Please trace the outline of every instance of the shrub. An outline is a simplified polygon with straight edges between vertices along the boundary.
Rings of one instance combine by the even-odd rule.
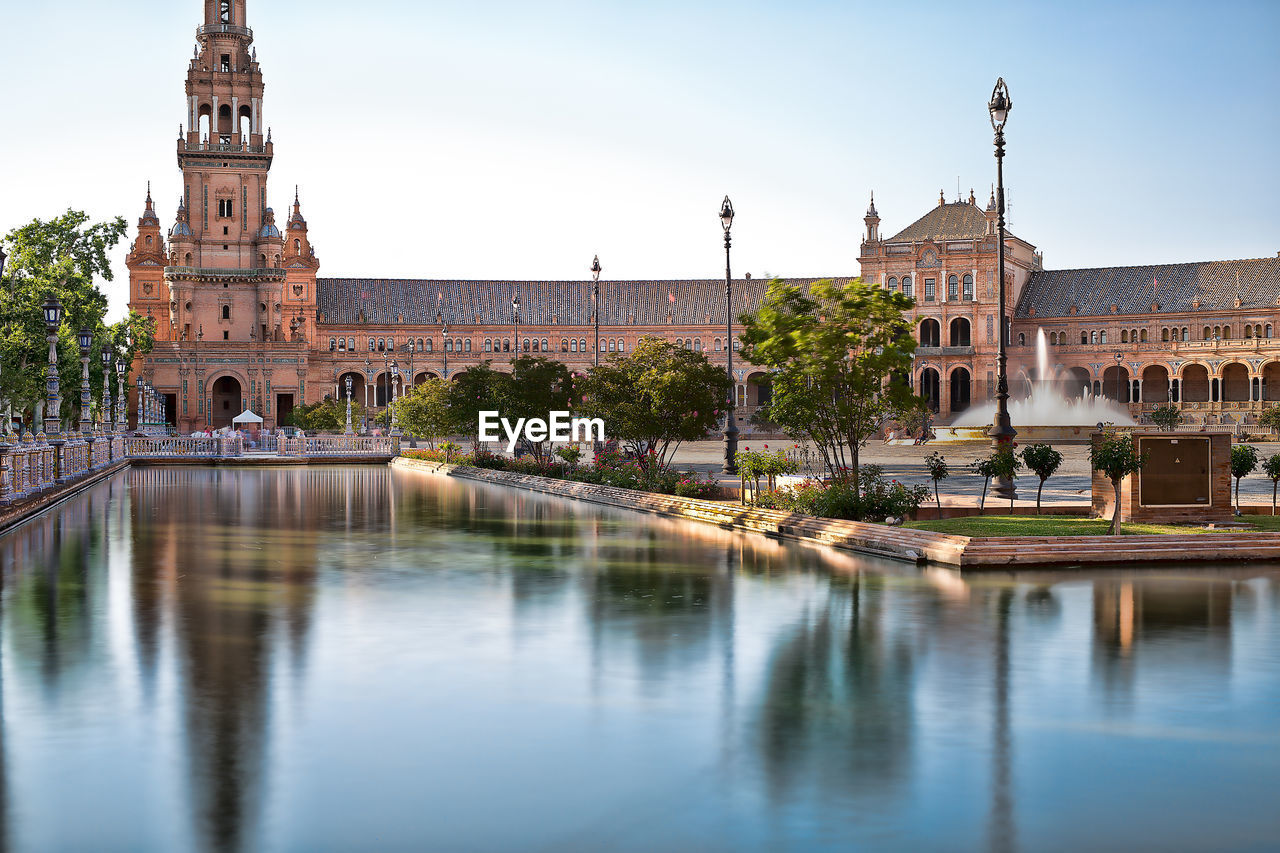
[[[1165,431],[1171,431],[1183,421],[1183,415],[1175,405],[1170,404],[1167,404],[1156,407],[1150,414],[1150,418],[1153,423]]]

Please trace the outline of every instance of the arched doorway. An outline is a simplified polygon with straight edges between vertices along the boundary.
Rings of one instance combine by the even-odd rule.
[[[971,402],[971,392],[972,382],[970,373],[966,368],[960,367],[952,371],[950,375],[950,413],[960,413],[969,407]]]
[[[1222,374],[1222,400],[1228,402],[1245,402],[1250,400],[1250,378],[1248,369],[1245,365],[1238,363],[1232,363],[1224,366]]]
[[[1141,398],[1144,403],[1169,403],[1169,375],[1167,369],[1161,365],[1149,365],[1142,370]]]
[[[970,321],[966,318],[961,317],[951,320],[950,327],[949,345],[955,347],[967,347],[972,345],[971,340],[971,328]]]
[[[941,329],[939,322],[935,319],[926,319],[920,324],[919,331],[919,342],[922,347],[940,347]]]
[[[772,396],[771,378],[769,374],[761,372],[754,372],[747,377],[747,405],[752,407],[765,406],[771,402]]]
[[[1063,391],[1065,396],[1072,399],[1082,397],[1091,390],[1091,378],[1087,369],[1080,367],[1072,367],[1063,375]]]
[[[365,380],[362,372],[356,371],[350,371],[340,376],[337,385],[339,402],[345,404],[346,398],[346,377],[350,376],[352,380],[351,398],[354,403],[364,406],[365,402]]]
[[[1102,382],[1102,393],[1105,398],[1121,403],[1128,403],[1130,399],[1130,390],[1129,371],[1122,365],[1111,365],[1104,370]]]
[[[940,374],[932,367],[923,369],[920,374],[919,393],[924,399],[929,410],[938,413],[940,404]]]
[[[224,376],[217,379],[213,384],[208,423],[215,428],[231,425],[233,419],[243,411],[243,394],[241,385],[234,377]]]
[[[1262,399],[1269,401],[1280,400],[1280,362],[1271,362],[1264,367],[1262,373]]]
[[[1192,364],[1185,367],[1182,373],[1182,398],[1184,402],[1209,402],[1209,380],[1207,367],[1197,364]]]

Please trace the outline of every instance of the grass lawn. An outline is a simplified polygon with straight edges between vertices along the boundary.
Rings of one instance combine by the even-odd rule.
[[[907,522],[903,527],[971,537],[1020,536],[1082,536],[1105,535],[1109,527],[1108,520],[1074,516],[1046,516],[975,516],[923,521]],[[1207,530],[1201,527],[1186,525],[1165,525],[1145,523],[1124,523],[1121,528],[1125,534],[1188,534],[1230,532],[1230,530]],[[1248,515],[1240,520],[1252,524],[1260,531],[1280,531],[1280,517]]]

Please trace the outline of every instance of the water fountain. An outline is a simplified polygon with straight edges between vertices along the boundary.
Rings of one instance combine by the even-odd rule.
[[[1051,376],[1047,337],[1043,329],[1039,329],[1036,338],[1036,371],[1034,379],[1023,373],[1011,383],[1024,382],[1028,393],[1023,397],[1010,400],[1009,406],[1012,423],[1019,433],[1018,442],[1037,441],[1060,442],[1086,441],[1099,423],[1129,425],[1136,423],[1122,406],[1111,400],[1093,394],[1088,386],[1079,398],[1067,398]],[[960,414],[950,426],[935,427],[936,441],[947,442],[987,441],[985,430],[994,420],[994,404],[990,409],[974,407]]]

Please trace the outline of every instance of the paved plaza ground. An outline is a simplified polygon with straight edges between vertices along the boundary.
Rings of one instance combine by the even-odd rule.
[[[910,484],[918,483],[931,484],[923,461],[928,452],[939,451],[945,458],[952,472],[941,485],[943,506],[977,506],[982,492],[984,479],[969,472],[969,464],[991,451],[987,445],[972,444],[912,446],[887,445],[874,440],[863,450],[862,463],[883,465],[888,476]],[[1090,499],[1090,471],[1087,445],[1057,445],[1064,458],[1061,468],[1044,486],[1043,505],[1089,504]],[[682,468],[715,473],[724,483],[737,480],[719,474],[723,458],[723,443],[704,441],[685,444],[677,451],[677,464]],[[1241,503],[1271,506],[1272,482],[1258,471],[1241,482]],[[1034,506],[1037,478],[1025,472],[1018,478],[1019,499],[1014,506]],[[795,442],[754,438],[740,444],[753,449],[792,447]],[[1280,451],[1280,443],[1258,443],[1259,458],[1263,459]],[[989,494],[988,509],[996,505]]]

